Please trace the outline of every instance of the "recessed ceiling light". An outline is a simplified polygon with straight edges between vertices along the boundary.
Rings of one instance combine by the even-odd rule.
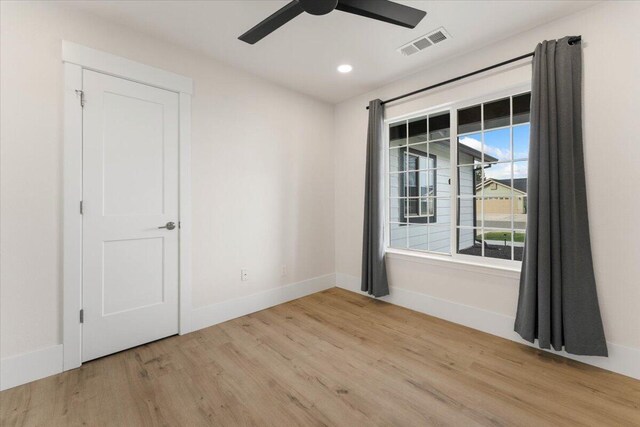
[[[351,65],[347,64],[343,64],[337,67],[338,72],[343,73],[347,73],[351,72],[353,68]]]

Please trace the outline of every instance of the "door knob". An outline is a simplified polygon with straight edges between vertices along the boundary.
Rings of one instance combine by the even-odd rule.
[[[158,227],[160,229],[165,229],[172,230],[176,228],[176,226],[174,222],[167,222],[166,225]]]

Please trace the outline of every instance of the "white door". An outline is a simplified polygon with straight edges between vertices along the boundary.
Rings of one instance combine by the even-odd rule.
[[[82,360],[86,361],[178,333],[179,204],[178,167],[178,94],[99,73],[85,70],[83,74],[84,107],[83,113],[83,295]]]

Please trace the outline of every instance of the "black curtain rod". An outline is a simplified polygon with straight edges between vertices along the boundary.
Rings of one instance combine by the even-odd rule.
[[[430,86],[407,93],[381,102],[383,105],[392,102],[408,97],[445,85],[467,78],[471,76],[485,72],[529,57],[534,57],[534,51],[496,64],[456,77]],[[581,41],[581,36],[577,36],[569,38],[568,43],[572,45]],[[369,109],[368,105],[365,109]]]

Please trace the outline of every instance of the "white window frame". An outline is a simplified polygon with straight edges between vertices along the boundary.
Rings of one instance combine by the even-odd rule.
[[[458,128],[457,123],[457,110],[517,95],[531,91],[531,82],[525,82],[476,97],[454,101],[447,103],[429,107],[407,114],[384,119],[385,183],[385,247],[387,253],[416,259],[437,260],[502,270],[517,272],[521,271],[522,261],[509,260],[461,254],[457,253],[457,217],[458,177],[457,170],[458,166],[457,149]],[[450,180],[451,184],[450,199],[451,208],[450,215],[450,254],[411,249],[399,249],[390,247],[390,214],[389,210],[390,190],[389,149],[389,125],[399,121],[408,120],[445,111],[449,111],[450,121]],[[511,122],[509,128],[513,127]]]

